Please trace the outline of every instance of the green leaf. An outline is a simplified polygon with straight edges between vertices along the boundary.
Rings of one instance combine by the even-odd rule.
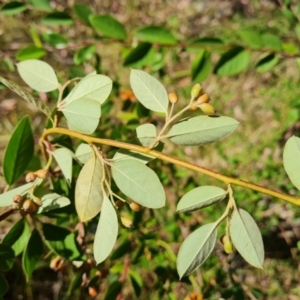
[[[92,13],[91,9],[86,5],[80,4],[75,4],[73,7],[73,9],[77,17],[83,22],[88,25],[90,24],[89,17]]]
[[[166,136],[173,142],[180,145],[199,145],[213,142],[218,141],[226,137],[232,133],[237,127],[239,123],[235,120],[231,118],[223,116],[219,117],[197,116],[189,119],[185,119],[174,125],[172,127]]]
[[[15,259],[14,252],[11,247],[7,245],[2,243],[1,245],[0,243],[0,271],[5,272],[9,270],[13,267],[14,259]]]
[[[48,0],[30,0],[29,2],[33,5],[35,9],[45,11],[51,11],[52,9]]]
[[[137,99],[147,108],[154,111],[158,112],[167,113],[168,105],[169,104],[167,92],[161,83],[157,79],[143,71],[132,69],[130,76],[130,83],[133,91]]]
[[[118,218],[115,209],[110,201],[107,196],[104,196],[100,217],[95,235],[94,244],[93,248],[95,261],[98,264],[104,261],[108,256],[111,252],[116,242],[118,234]]]
[[[150,208],[159,208],[164,206],[166,197],[163,187],[158,178],[156,174],[149,168],[142,163],[138,161],[130,159],[125,160],[119,160],[115,161],[112,165],[112,176],[118,187],[124,194],[136,202],[143,206]]]
[[[199,48],[199,46],[207,46],[219,48],[219,47],[224,45],[224,43],[219,39],[218,38],[204,37],[205,38],[200,38],[192,41],[191,43],[190,41],[189,47],[197,46],[195,47]]]
[[[12,1],[8,3],[4,5],[3,5],[0,11],[2,14],[9,15],[14,15],[22,12],[26,10],[28,8],[25,5],[20,2],[16,1]]]
[[[41,201],[43,202],[42,206],[39,207],[37,211],[37,214],[44,213],[51,210],[61,208],[67,206],[71,203],[69,199],[58,194],[54,193],[47,193],[43,195],[42,194]]]
[[[145,42],[160,44],[167,45],[174,45],[178,42],[177,41],[170,31],[162,27],[158,26],[148,26],[138,30],[136,33],[137,38],[142,41]]]
[[[255,49],[261,49],[263,45],[262,40],[260,33],[252,29],[246,29],[238,32],[245,44]]]
[[[140,43],[133,49],[128,53],[124,60],[123,65],[125,66],[129,66],[138,62],[147,56],[152,47],[152,44],[148,43]]]
[[[212,186],[203,186],[195,188],[187,193],[182,197],[177,205],[177,211],[182,212],[189,212],[202,208],[212,205],[222,200],[226,197],[227,193],[226,191],[218,187]]]
[[[256,65],[255,67],[258,72],[261,73],[268,71],[278,64],[279,59],[273,54],[267,54],[261,59],[259,61]]]
[[[56,33],[51,33],[51,32],[49,33],[44,33],[43,32],[42,37],[46,43],[50,44],[49,45],[58,49],[61,49],[66,47],[68,43],[67,39],[60,34]]]
[[[189,235],[184,241],[179,250],[177,258],[177,269],[180,279],[184,276],[188,275],[198,268],[209,256],[213,250],[216,242],[217,234],[217,223],[211,223],[203,226],[198,229]]]
[[[42,48],[34,46],[33,44],[22,49],[17,53],[16,58],[19,62],[20,61],[31,59],[36,59],[41,58],[46,55],[46,51]]]
[[[129,270],[129,274],[134,291],[137,298],[141,295],[143,285],[143,281],[141,276],[136,272],[132,270]]]
[[[83,63],[84,62],[88,61],[92,58],[96,51],[96,46],[94,45],[88,45],[90,46],[85,46],[81,48],[78,49],[75,53],[73,59],[75,65],[79,65]]]
[[[101,113],[101,108],[100,104],[96,101],[91,100],[83,98],[69,103],[68,103],[60,108],[59,110],[62,111],[68,123],[68,128],[71,130],[86,134],[92,134],[96,130],[98,126]]]
[[[16,188],[11,190],[7,192],[0,195],[0,207],[3,207],[12,205],[13,201],[13,197],[16,195],[21,194],[21,195],[25,193],[31,188],[33,187],[34,183],[29,183]]]
[[[49,92],[57,89],[59,85],[56,75],[52,67],[48,64],[42,61],[34,59],[23,61],[17,64],[18,71],[23,80],[32,88],[40,92]]]
[[[42,20],[42,24],[47,25],[53,26],[57,25],[58,26],[67,25],[71,25],[74,23],[72,19],[67,13],[61,12],[54,12],[45,16]]]
[[[127,159],[131,159],[139,161],[144,164],[146,164],[150,161],[156,158],[154,157],[146,154],[133,151],[132,150],[120,149],[115,154],[113,158],[114,161],[118,161]]]
[[[78,177],[76,185],[75,194],[75,202],[76,210],[80,220],[83,222],[90,220],[94,217],[100,212],[104,196],[103,191],[102,183],[104,179],[104,167],[101,162],[97,155],[95,153],[86,163],[83,167]]]
[[[80,259],[82,255],[80,248],[76,240],[76,234],[72,232],[65,228],[55,225],[47,223],[43,223],[43,231],[47,246],[58,255],[62,257],[71,261],[73,260]]]
[[[51,118],[51,112],[49,108],[39,99],[34,98],[29,92],[13,82],[4,78],[0,76],[0,81],[10,89],[16,93],[25,100],[35,106],[49,118]]]
[[[61,104],[70,103],[82,99],[86,99],[96,101],[100,103],[98,104],[103,104],[108,97],[112,89],[112,80],[108,77],[104,75],[97,74],[95,75],[89,75],[82,79],[70,93],[67,97]]]
[[[216,65],[214,72],[218,75],[223,76],[229,76],[236,75],[246,70],[250,62],[250,53],[242,47],[237,46],[222,55],[220,59]]]
[[[281,51],[282,49],[282,42],[278,36],[268,33],[262,35],[263,44],[264,46],[269,48],[269,49],[277,51]]]
[[[16,182],[24,172],[33,156],[34,152],[34,140],[29,119],[26,115],[16,126],[14,131],[10,139],[5,152],[3,163],[3,171],[6,182],[10,185]]]
[[[26,278],[28,282],[36,266],[40,259],[43,254],[43,249],[44,247],[42,239],[36,228],[32,232],[30,237],[26,248],[23,254],[22,263]]]
[[[24,249],[27,244],[31,234],[29,226],[27,222],[24,218],[22,218],[16,223],[14,225],[6,235],[1,243],[10,246],[11,248],[14,252],[15,257],[19,255]]]
[[[52,153],[62,172],[65,178],[69,184],[71,184],[72,178],[72,162],[74,154],[73,152],[66,148],[62,148],[64,147],[56,149],[52,152]]]
[[[295,187],[299,190],[300,190],[300,175],[299,177],[300,171],[300,138],[296,137],[297,136],[293,136],[288,139],[288,140],[285,145],[283,155],[283,162],[285,170],[289,178]]]
[[[262,238],[259,229],[254,220],[244,209],[234,210],[230,223],[230,236],[233,243],[235,247],[240,254],[247,262],[255,267],[259,268],[263,268],[264,254],[264,248]]]
[[[103,299],[104,300],[108,300],[117,299],[117,297],[121,291],[122,289],[122,283],[121,285],[120,281],[114,281],[110,283]]]
[[[204,50],[200,50],[196,58],[192,63],[192,80],[195,82],[201,82],[205,80],[209,75],[211,71],[212,67],[212,64],[210,59],[210,55],[207,51],[203,49]]]
[[[82,164],[84,164],[92,157],[93,153],[93,151],[90,145],[89,144],[81,143],[76,150],[75,154],[75,158]]]
[[[127,35],[124,27],[121,23],[111,16],[109,15],[89,15],[89,20],[92,26],[96,31],[101,33],[102,35],[106,37],[115,38],[121,40],[125,40]]]
[[[140,125],[136,129],[137,137],[141,144],[145,147],[149,147],[157,135],[156,127],[152,124],[148,123]]]
[[[8,291],[9,287],[8,283],[5,278],[5,277],[1,272],[0,275],[0,296],[2,296]]]

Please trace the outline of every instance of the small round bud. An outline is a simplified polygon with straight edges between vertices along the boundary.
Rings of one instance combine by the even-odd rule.
[[[22,210],[27,213],[31,214],[35,212],[37,208],[34,202],[30,199],[26,199],[23,204],[22,206]]]
[[[228,254],[232,253],[233,251],[233,246],[230,240],[228,239],[224,244],[224,251]]]
[[[22,195],[15,195],[13,198],[13,202],[16,204],[21,204],[22,203],[24,199]]]
[[[122,208],[125,204],[125,202],[120,200],[117,200],[115,203],[116,207],[118,208]]]
[[[32,196],[32,200],[36,205],[41,206],[42,206],[43,203],[40,198],[36,197],[37,196]]]
[[[137,203],[133,201],[129,203],[129,205],[132,210],[137,212],[141,210],[142,206]]]
[[[216,112],[214,108],[211,104],[207,103],[203,103],[199,105],[199,107],[202,111],[204,113],[207,115],[214,115]]]
[[[35,181],[36,177],[37,177],[35,173],[31,172],[27,173],[27,174],[25,178],[26,183],[27,182],[31,182]]]
[[[202,89],[201,85],[198,83],[199,84],[195,84],[192,89],[191,91],[191,95],[192,99],[194,99],[198,97],[199,96]]]
[[[224,246],[224,244],[227,239],[227,235],[225,234],[224,234],[220,237],[220,241]]]
[[[41,169],[39,170],[34,173],[37,177],[41,179],[45,179],[49,178],[50,174],[48,170]]]
[[[207,103],[211,100],[208,94],[205,93],[205,94],[200,95],[197,99],[196,101],[198,105],[203,103]]]
[[[126,217],[121,217],[121,221],[124,227],[129,228],[133,227],[132,226],[132,222],[133,224],[132,220]]]
[[[169,93],[168,96],[170,103],[173,103],[174,104],[178,102],[178,98],[176,93]]]
[[[12,207],[15,211],[16,210],[20,209],[20,204],[18,203],[12,203]]]
[[[197,111],[199,108],[196,101],[193,101],[191,105],[190,110],[195,111]]]
[[[92,286],[91,285],[88,289],[88,294],[89,292],[90,297],[94,298],[95,297],[98,295],[98,292],[96,288]]]
[[[50,268],[54,270],[54,271],[58,271],[62,269],[63,268],[64,260],[59,256],[57,256],[51,260],[50,264]]]

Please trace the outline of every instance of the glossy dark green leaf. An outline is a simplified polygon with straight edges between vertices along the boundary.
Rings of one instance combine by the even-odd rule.
[[[205,50],[200,50],[197,56],[192,63],[192,80],[195,82],[201,82],[205,80],[209,75],[212,69],[212,64],[210,58],[210,54]]]
[[[12,268],[14,261],[15,257],[14,252],[11,247],[7,245],[2,243],[1,245],[0,243],[0,271],[5,272]]]
[[[224,45],[223,41],[217,38],[203,37],[205,38],[200,38],[192,41],[189,43],[189,47],[197,46],[209,46],[218,48],[219,47]]]
[[[273,53],[271,54],[265,55],[264,57],[259,60],[255,67],[257,71],[257,72],[261,73],[266,72],[270,70],[275,66],[278,64],[279,60],[278,56],[277,58]]]
[[[262,48],[263,44],[262,39],[260,33],[252,29],[246,29],[238,32],[238,33],[242,39],[245,44],[255,49],[259,49]]]
[[[44,246],[43,241],[37,229],[34,229],[32,232],[30,237],[26,248],[23,254],[22,262],[23,268],[28,282],[29,278],[30,279],[33,272],[42,255],[43,255],[43,250]]]
[[[82,255],[80,248],[76,240],[76,233],[71,232],[67,229],[53,224],[43,223],[43,231],[47,246],[58,255],[64,258],[72,261],[73,260],[79,259]]]
[[[8,282],[6,280],[4,275],[0,272],[0,296],[2,296],[8,291],[9,287]],[[2,300],[1,297],[0,299]]]
[[[125,58],[123,64],[125,66],[129,66],[143,59],[149,52],[152,46],[152,44],[148,43],[140,43],[140,44],[136,46],[133,50],[131,50]]]
[[[143,286],[143,282],[142,278],[138,273],[131,269],[129,272],[129,274],[134,291],[137,298],[140,296],[142,289]]]
[[[116,299],[119,293],[121,292],[122,288],[122,284],[118,281],[114,281],[109,284],[109,285],[106,293],[103,299],[104,300],[109,300]]]
[[[222,55],[220,59],[216,65],[214,72],[218,75],[223,76],[231,76],[236,75],[246,70],[249,65],[250,61],[250,53],[242,47],[237,46],[233,48],[224,54]]]
[[[11,247],[14,252],[14,255],[17,256],[23,251],[30,237],[30,229],[27,221],[23,218],[14,224],[14,225],[10,230],[5,236],[2,242],[2,243]]]
[[[100,217],[95,235],[94,243],[93,248],[95,261],[98,264],[104,261],[112,251],[117,239],[118,233],[118,218],[115,209],[112,204],[108,197],[104,196]]]
[[[28,91],[16,84],[12,81],[6,79],[0,76],[0,81],[10,89],[16,93],[25,100],[35,106],[49,118],[51,118],[51,112],[49,108],[45,105],[46,104],[39,99],[38,99],[32,96],[32,94],[28,92]]]
[[[171,32],[163,27],[157,26],[148,26],[138,30],[136,33],[137,38],[141,41],[146,42],[160,44],[170,45],[174,45],[178,42],[177,41]]]
[[[176,124],[172,126],[170,130],[166,136],[173,142],[180,145],[199,145],[213,142],[218,141],[226,137],[232,133],[237,127],[239,123],[234,119],[227,117],[219,117],[197,116],[189,119],[185,119]]]
[[[236,248],[242,257],[250,264],[258,268],[263,268],[264,256],[264,247],[262,237],[260,233],[259,229],[254,220],[246,211],[242,209],[238,209],[233,212],[229,227],[230,235],[233,244]]]
[[[34,140],[29,119],[26,115],[17,125],[11,137],[6,149],[3,162],[3,171],[6,182],[11,185],[17,181],[24,172],[33,156],[34,150]]]
[[[50,5],[49,0],[29,0],[29,3],[30,1],[31,5],[33,5],[35,9],[45,11],[51,11],[52,9]]]
[[[106,37],[115,38],[121,40],[125,40],[127,35],[124,27],[121,23],[111,16],[109,15],[89,15],[89,20],[93,28],[104,36]]]
[[[1,7],[0,12],[1,13],[7,15],[14,15],[22,12],[26,10],[27,8],[23,3],[16,1],[12,1],[10,2],[5,4]]]
[[[90,24],[89,19],[89,17],[92,13],[91,9],[86,5],[82,4],[75,4],[73,7],[73,9],[77,17],[83,22],[88,25]]]
[[[21,61],[29,59],[38,59],[43,57],[46,55],[46,51],[42,48],[34,46],[33,44],[22,49],[17,53],[16,58],[19,61]]]
[[[42,34],[42,36],[43,40],[51,46],[57,48],[57,49],[61,49],[66,47],[68,43],[67,39],[60,34],[56,33],[51,33],[53,32],[47,33],[48,32]]]
[[[268,48],[272,50],[279,51],[283,50],[282,49],[282,42],[278,36],[273,34],[267,33],[265,34],[263,34],[262,37],[263,45]]]
[[[285,170],[288,176],[295,187],[299,190],[300,190],[300,144],[300,138],[296,137],[297,136],[293,136],[288,139],[288,140],[285,145],[283,155],[283,162]]]
[[[178,253],[177,260],[177,270],[180,277],[181,278],[188,275],[198,268],[209,256],[213,250],[216,242],[217,234],[217,223],[211,223],[203,226],[193,232],[185,239],[180,248]]]
[[[33,187],[34,183],[28,183],[17,188],[10,190],[9,191],[2,194],[0,194],[0,207],[3,207],[12,205],[13,201],[13,196],[17,195],[18,194],[22,195],[26,193],[29,189]]]
[[[75,65],[79,65],[83,63],[84,62],[88,61],[92,58],[96,51],[96,46],[94,45],[88,45],[90,46],[85,46],[81,48],[78,49],[75,53],[73,59]]]
[[[42,20],[42,24],[53,26],[71,25],[74,23],[72,18],[66,13],[62,12],[54,12],[45,16]]]

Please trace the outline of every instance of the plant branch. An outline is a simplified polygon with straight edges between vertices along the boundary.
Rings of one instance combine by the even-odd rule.
[[[141,153],[147,154],[159,159],[185,168],[194,171],[204,174],[219,180],[223,182],[228,185],[229,184],[235,185],[243,187],[275,197],[296,205],[300,206],[300,197],[296,197],[273,190],[265,187],[242,180],[235,178],[230,177],[200,166],[182,160],[159,152],[145,147],[108,139],[97,138],[76,132],[63,128],[51,128],[44,131],[41,138],[41,145],[44,146],[43,140],[44,142],[50,134],[62,134],[82,140],[90,144],[100,144],[135,151]]]

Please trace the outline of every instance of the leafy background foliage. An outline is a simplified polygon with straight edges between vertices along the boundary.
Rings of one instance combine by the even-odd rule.
[[[136,102],[129,90],[129,67],[143,69],[159,78],[169,92],[176,91],[181,101],[187,101],[192,83],[205,80],[203,84],[218,112],[236,119],[241,123],[235,134],[218,143],[196,147],[179,147],[168,143],[166,151],[195,163],[293,194],[297,193],[287,177],[282,164],[282,146],[290,135],[299,135],[299,8],[296,1],[286,1],[281,5],[271,1],[259,2],[219,1],[199,2],[179,1],[167,3],[163,1],[141,1],[137,3],[104,1],[92,5],[87,1],[78,1],[74,7],[63,2],[31,1],[9,3],[1,10],[2,37],[0,69],[2,75],[24,85],[16,75],[14,63],[31,58],[42,58],[54,67],[61,82],[96,71],[113,79],[113,93],[102,107],[100,129],[95,135],[126,141],[133,140],[134,129],[141,123],[151,121],[160,125],[162,121],[159,115],[149,112]],[[133,220],[133,229],[121,228],[117,244],[113,253],[100,267],[101,276],[96,276],[96,267],[89,272],[90,283],[80,290],[83,268],[75,272],[71,263],[66,263],[63,270],[57,272],[49,268],[49,259],[43,259],[47,253],[51,259],[57,255],[66,256],[65,245],[71,248],[72,258],[81,256],[72,232],[63,228],[74,230],[75,207],[70,206],[53,213],[49,212],[43,220],[50,225],[42,230],[49,235],[46,246],[34,250],[39,262],[32,270],[32,261],[23,261],[23,266],[33,274],[26,290],[25,278],[21,275],[22,262],[19,258],[10,270],[0,268],[0,296],[3,292],[2,277],[4,271],[9,283],[9,290],[4,299],[14,299],[25,291],[27,299],[62,298],[67,295],[85,300],[90,287],[99,287],[99,299],[112,299],[121,289],[119,279],[127,268],[127,277],[122,283],[122,296],[127,299],[182,299],[192,292],[202,294],[205,299],[284,299],[297,299],[300,295],[298,283],[299,257],[299,208],[242,188],[234,188],[236,201],[255,218],[263,235],[266,253],[265,270],[254,270],[235,253],[227,256],[218,240],[213,255],[193,274],[179,282],[174,255],[185,237],[198,227],[215,221],[225,208],[223,202],[193,213],[175,213],[178,200],[186,193],[199,185],[216,185],[224,188],[219,182],[154,160],[150,164],[166,188],[167,207],[157,210],[145,210],[135,213],[125,206],[124,213]],[[22,101],[1,84],[1,134],[0,147],[3,152],[14,128],[26,113],[30,116],[33,132],[37,135],[42,132],[44,116],[33,106]],[[15,223],[19,244],[7,242],[17,254],[30,243],[27,229],[13,217],[0,223],[1,240]],[[58,176],[53,185],[58,193],[74,199],[74,182],[69,186]],[[46,93],[34,94],[51,106],[57,97],[56,90]],[[78,145],[66,137],[58,137],[56,143],[75,151]],[[49,226],[55,226],[63,239],[57,242],[49,234]],[[26,169],[37,170],[41,164],[39,157],[34,156]],[[92,239],[97,227],[97,221],[90,223],[87,234]],[[12,256],[4,244],[0,249],[6,259]],[[99,14],[107,26],[99,26]],[[78,177],[79,169],[74,168],[73,176]],[[30,237],[39,241],[39,234]],[[109,153],[112,157],[115,151],[110,148]],[[1,191],[5,188],[1,179]]]

